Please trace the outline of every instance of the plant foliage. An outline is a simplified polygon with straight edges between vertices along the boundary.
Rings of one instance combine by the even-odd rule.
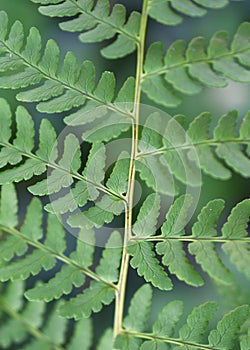
[[[230,41],[225,30],[214,33],[208,43],[202,36],[193,38],[187,45],[184,40],[173,41],[164,54],[162,41],[146,46],[147,19],[155,20],[165,26],[178,26],[185,17],[201,17],[211,10],[223,9],[229,0],[142,0],[140,11],[131,11],[123,5],[105,0],[31,0],[43,15],[59,18],[59,25],[62,30],[78,34],[81,43],[102,43],[101,56],[115,60],[136,53],[136,72],[120,85],[112,71],[105,71],[96,78],[96,68],[90,59],[79,63],[77,56],[70,50],[62,57],[60,47],[53,38],[44,44],[39,29],[32,27],[28,34],[20,21],[9,24],[7,12],[0,11],[0,89],[16,89],[16,99],[20,102],[15,111],[5,98],[0,98],[0,252],[0,323],[0,349],[43,350],[91,350],[152,350],[183,349],[250,350],[249,301],[237,302],[234,308],[221,314],[218,303],[210,300],[195,306],[186,314],[188,301],[167,301],[153,323],[148,319],[154,301],[153,294],[158,288],[165,295],[179,283],[199,288],[209,279],[228,292],[236,285],[235,274],[250,280],[250,240],[249,233],[250,201],[246,196],[230,208],[224,199],[215,197],[194,213],[196,205],[194,192],[206,185],[203,174],[224,182],[235,175],[250,179],[250,111],[241,116],[236,110],[226,112],[216,120],[210,112],[203,112],[191,120],[187,115],[178,114],[170,118],[158,110],[145,112],[141,106],[145,95],[155,103],[166,108],[175,107],[182,102],[182,94],[195,95],[205,87],[225,88],[230,80],[242,83],[250,83],[250,22],[241,23]],[[95,342],[92,315],[114,303],[114,324],[102,332],[102,336]],[[137,287],[126,311],[128,273],[130,268],[136,271],[141,287]],[[57,113],[64,118],[65,129],[58,134],[53,117]],[[37,111],[44,114],[40,121],[28,109],[28,103],[35,103]],[[20,185],[25,187],[32,198],[27,205],[22,200]],[[142,198],[136,203],[136,180],[142,185]],[[130,143],[128,147],[122,143],[127,137]]]

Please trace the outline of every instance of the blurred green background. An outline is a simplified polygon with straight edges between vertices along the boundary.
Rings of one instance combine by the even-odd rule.
[[[119,87],[128,75],[134,75],[135,67],[131,62],[136,62],[133,54],[126,58],[115,61],[106,61],[100,56],[99,50],[104,44],[92,45],[83,44],[78,41],[77,35],[63,32],[59,29],[57,19],[50,19],[39,14],[37,4],[33,4],[30,0],[0,0],[0,10],[4,10],[8,13],[11,23],[18,19],[23,22],[26,34],[31,26],[35,26],[41,31],[44,43],[50,38],[54,38],[60,45],[62,54],[69,50],[74,51],[78,57],[80,62],[85,59],[91,59],[97,67],[97,75],[106,69],[115,72]],[[166,50],[173,40],[180,39],[190,40],[192,37],[202,35],[208,40],[216,30],[227,30],[231,37],[241,22],[245,20],[250,20],[250,1],[231,1],[227,8],[215,11],[210,10],[206,17],[195,19],[185,18],[182,25],[175,27],[165,27],[151,20],[149,22],[147,44],[161,40]],[[191,120],[202,111],[208,111],[212,113],[215,121],[229,110],[237,109],[242,119],[249,108],[250,92],[250,86],[231,82],[226,89],[205,89],[200,95],[192,96],[184,96],[183,104],[175,109],[164,110],[171,115],[179,113],[185,114]],[[165,304],[174,299],[183,299],[186,303],[186,311],[190,311],[193,306],[207,300],[218,300],[222,308],[227,309],[237,304],[236,294],[239,300],[250,299],[249,288],[244,278],[234,271],[239,286],[234,295],[232,289],[225,289],[222,294],[218,293],[218,289],[207,277],[207,286],[197,289],[187,286],[180,282],[176,281],[174,290],[168,293],[155,290],[152,314],[152,320]],[[204,176],[204,184],[197,210],[209,200],[215,198],[224,198],[227,202],[227,213],[234,204],[243,199],[250,197],[250,181],[233,173],[232,179],[226,182],[214,180],[208,177]],[[104,309],[102,313],[94,316],[97,333],[97,338],[104,326],[112,325],[113,305]],[[129,298],[143,281],[137,277],[135,271],[130,271],[128,287],[128,296]],[[17,103],[11,91],[0,91],[0,96],[6,98],[12,105],[14,110]],[[37,123],[44,117],[48,117],[37,112],[34,105],[25,105],[33,115]],[[118,1],[131,9],[140,9],[142,1]],[[48,116],[59,131],[63,127],[62,118],[57,116]],[[19,188],[24,203],[28,201],[30,197],[25,188],[26,184],[22,184]],[[144,98],[143,102],[153,105],[150,101]],[[228,304],[223,302],[228,298]]]

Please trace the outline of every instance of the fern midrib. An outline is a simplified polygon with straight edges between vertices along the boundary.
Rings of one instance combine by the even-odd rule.
[[[141,86],[143,73],[144,57],[144,49],[148,16],[148,0],[144,0],[142,8],[139,38],[137,45],[137,53],[136,76],[135,92],[133,114],[132,136],[131,145],[130,165],[126,197],[125,226],[124,236],[122,257],[119,280],[117,285],[115,310],[114,321],[114,328],[113,335],[114,339],[121,332],[124,309],[126,289],[130,256],[127,251],[127,245],[132,236],[132,229],[133,211],[132,213],[134,198],[135,172],[135,166],[138,150],[139,121],[140,119],[140,104],[142,91]]]
[[[29,334],[35,337],[34,338],[42,342],[51,348],[51,350],[64,350],[66,349],[54,343],[52,343],[48,337],[38,329],[33,326],[23,318],[21,314],[20,314],[12,308],[11,307],[10,305],[5,302],[4,298],[0,296],[0,303],[1,309],[11,317],[16,320],[19,321]]]
[[[123,329],[121,333],[128,336],[132,336],[138,338],[154,341],[159,341],[171,344],[179,345],[183,346],[187,345],[188,347],[211,350],[221,350],[221,348],[219,348],[212,346],[202,344],[189,341],[182,340],[177,338],[169,338],[161,336],[158,336],[151,333],[143,333],[134,331],[130,331]]]
[[[132,35],[121,27],[118,27],[112,23],[100,17],[96,16],[94,12],[92,11],[87,11],[83,9],[80,5],[73,0],[70,0],[70,2],[74,4],[80,11],[81,13],[86,14],[90,16],[99,22],[107,25],[115,29],[117,33],[124,34],[122,35],[126,36],[131,39],[137,43],[139,43],[139,39],[135,36]]]
[[[208,63],[212,64],[214,62],[224,58],[230,57],[234,58],[237,55],[249,51],[249,48],[246,48],[241,50],[226,53],[218,57],[212,58],[208,57],[204,57],[201,59],[193,61],[188,61],[186,60],[182,62],[175,64],[173,64],[167,67],[163,67],[163,68],[148,72],[149,73],[145,72],[143,75],[143,81],[146,77],[165,74],[172,69],[186,67],[188,67],[193,64],[200,63]]]
[[[250,143],[250,139],[242,139],[238,137],[234,139],[220,140],[211,139],[197,142],[195,142],[186,144],[178,145],[170,147],[163,147],[156,150],[151,151],[147,152],[142,152],[138,154],[136,159],[138,160],[145,157],[163,154],[170,151],[175,150],[182,150],[189,149],[200,146],[216,146],[222,144],[232,143],[239,144],[246,144]]]
[[[7,49],[11,54],[16,56],[23,61],[25,65],[36,70],[42,75],[43,75],[45,79],[52,80],[60,84],[66,88],[67,90],[71,90],[76,92],[84,96],[88,99],[99,103],[105,105],[108,109],[121,114],[127,117],[133,118],[133,116],[126,111],[120,109],[113,104],[109,103],[107,103],[103,100],[99,99],[92,94],[88,93],[85,91],[81,90],[74,86],[62,81],[58,79],[58,77],[50,75],[45,71],[38,66],[28,61],[22,54],[12,50],[6,43],[6,42],[0,39],[0,43],[7,48]]]
[[[58,260],[67,264],[68,265],[78,269],[79,270],[87,276],[96,281],[101,282],[105,284],[115,290],[118,289],[116,285],[108,281],[107,281],[88,268],[84,268],[84,267],[71,260],[70,258],[63,254],[60,254],[44,244],[40,242],[31,240],[31,239],[26,236],[19,231],[15,229],[7,227],[7,226],[0,224],[0,230],[15,236],[22,239],[24,241],[29,245],[39,250],[41,250],[48,254],[49,254],[54,257]]]
[[[0,146],[13,149],[15,150],[24,156],[30,159],[35,159],[33,160],[39,161],[43,163],[48,167],[54,169],[59,170],[65,173],[75,179],[86,182],[96,187],[100,191],[109,195],[114,196],[120,200],[125,201],[124,197],[102,185],[94,182],[93,181],[86,178],[78,173],[74,173],[68,169],[61,167],[57,164],[55,163],[51,163],[44,159],[32,153],[28,153],[9,143],[5,143],[0,141]]]
[[[216,237],[203,237],[185,236],[179,237],[181,236],[176,236],[166,237],[159,235],[160,236],[140,237],[133,237],[129,240],[132,242],[148,241],[149,242],[161,242],[175,240],[173,241],[192,242],[202,241],[206,242],[219,243],[238,242],[245,243],[250,243],[250,237],[236,237],[232,238]]]

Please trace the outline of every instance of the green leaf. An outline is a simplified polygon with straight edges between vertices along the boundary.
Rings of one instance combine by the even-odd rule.
[[[55,130],[52,125],[47,119],[43,119],[40,126],[39,133],[39,147],[37,151],[36,150],[36,155],[46,161],[53,162],[55,162],[57,158],[58,154],[57,147],[57,136]]]
[[[49,214],[48,216],[47,231],[46,238],[44,244],[55,252],[59,254],[62,254],[66,249],[66,243],[64,238],[65,236],[65,232],[63,227],[61,223],[58,218],[54,215]],[[54,234],[56,231],[56,235]]]
[[[206,10],[199,7],[189,0],[171,0],[171,4],[176,10],[180,11],[180,12],[193,17],[200,17],[206,14],[207,11]]]
[[[66,294],[70,294],[73,288],[73,286],[77,287],[81,287],[84,283],[85,277],[80,270],[76,269],[75,267],[64,265],[60,271],[52,278],[46,283],[40,283],[36,286],[30,290],[26,291],[25,295],[28,300],[35,301],[44,301],[48,302],[54,299],[59,299],[62,295]]]
[[[126,193],[129,173],[130,159],[129,155],[127,152],[123,151],[120,155],[116,163],[115,164],[111,174],[106,184],[107,187],[116,193],[121,195],[125,193]]]
[[[50,39],[47,43],[45,49],[44,54],[40,63],[40,67],[46,72],[50,74],[51,76],[55,76],[57,72],[59,63],[59,58],[60,52],[59,48],[57,44],[54,40]]]
[[[160,212],[160,196],[156,194],[153,193],[146,197],[146,198],[141,207],[135,223],[133,226],[133,232],[136,236],[145,237],[151,236],[155,234],[157,222]]]
[[[49,100],[51,97],[55,97],[63,94],[64,90],[64,87],[59,83],[55,81],[51,80],[46,80],[43,84],[35,88],[26,91],[20,92],[16,95],[16,97],[19,101],[26,102],[37,102]]]
[[[149,3],[149,15],[157,21],[164,24],[169,25],[177,25],[181,23],[182,21],[182,17],[175,13],[171,8],[166,0],[150,0]]]
[[[97,281],[92,281],[89,288],[84,291],[83,294],[80,294],[76,297],[71,299],[60,306],[59,311],[61,316],[68,318],[75,318],[77,321],[83,317],[88,318],[92,312],[99,312],[103,307],[103,305],[109,305],[113,301],[114,297],[114,290],[110,287],[102,283],[96,282]]]
[[[131,266],[136,269],[139,276],[143,276],[146,281],[152,283],[156,287],[162,290],[172,290],[172,284],[170,279],[160,264],[153,250],[153,244],[149,242],[142,241],[129,245],[127,250],[129,254],[133,256],[130,262]]]
[[[249,266],[250,260],[249,247],[249,243],[239,242],[227,242],[222,245],[223,252],[224,251],[228,256],[229,254],[231,262],[235,265],[240,272],[244,273],[247,278],[250,279],[250,273]]]
[[[154,335],[158,336],[169,337],[173,336],[177,324],[183,312],[183,302],[176,300],[169,303],[162,309],[153,325],[153,331]]]
[[[97,348],[97,350],[112,350],[113,332],[111,328],[108,328],[101,337],[101,338],[98,343]]]
[[[42,113],[50,113],[48,114],[58,113],[70,110],[74,107],[78,107],[84,104],[86,99],[86,97],[81,93],[77,91],[73,91],[69,90],[62,95],[45,102],[40,102],[37,106],[37,110]]]
[[[173,196],[177,191],[176,187],[174,183],[174,180],[168,169],[161,163],[159,157],[153,155],[151,156],[143,157],[136,161],[136,169],[139,173],[141,179],[146,183],[148,187],[152,188],[155,192]]]
[[[247,227],[248,229],[248,224],[250,217],[250,203],[249,199],[246,199],[235,206],[232,211],[228,218],[226,223],[223,225],[222,229],[222,233],[223,237],[230,238],[239,238],[246,237],[248,234]]]
[[[143,92],[145,92],[150,99],[166,107],[177,107],[181,102],[181,100],[178,95],[176,95],[171,86],[170,86],[164,81],[162,77],[158,76],[150,76],[146,77],[142,84],[142,88]]]
[[[1,192],[0,213],[0,224],[7,227],[8,228],[12,228],[16,227],[18,223],[18,219],[17,215],[18,209],[17,195],[13,184],[6,184],[1,187]]]
[[[184,232],[183,228],[185,227],[189,210],[192,204],[193,200],[191,196],[187,194],[188,195],[183,195],[176,199],[169,209],[166,215],[166,220],[162,226],[161,230],[162,234],[164,237],[173,236],[180,236],[184,234]]]
[[[198,155],[198,159],[199,165],[205,173],[213,177],[222,179],[226,179],[230,178],[231,174],[229,170],[217,159],[211,147],[206,145],[205,143],[209,136],[209,129],[211,121],[211,113],[204,112],[198,116],[190,123],[189,128],[187,132],[189,137],[196,146],[196,150]],[[204,144],[199,145],[199,144],[204,142]],[[191,154],[188,155],[191,157]]]
[[[106,103],[111,102],[114,96],[115,82],[115,78],[113,73],[107,71],[103,73],[94,92],[95,96]]]
[[[36,250],[30,254],[25,257],[25,259],[21,259],[8,265],[9,266],[0,267],[0,280],[3,281],[22,279],[23,280],[27,279],[31,275],[37,275],[43,268],[45,271],[51,269],[55,266],[56,262],[54,258],[50,256],[50,255],[38,250]]]
[[[151,303],[152,295],[152,288],[148,285],[146,284],[139,288],[134,295],[130,303],[129,309],[128,310],[128,314],[125,318],[123,323],[125,328],[125,329],[139,332],[144,330],[146,324]]]
[[[43,330],[44,335],[48,337],[52,343],[56,345],[60,345],[64,343],[65,341],[65,335],[67,324],[67,320],[66,320],[62,318],[58,315],[57,308],[54,308]]]
[[[34,133],[35,135],[34,127],[34,123],[31,116],[30,115],[24,107],[20,106],[19,105],[16,111],[17,132],[16,137],[13,143],[16,147],[24,151],[25,152],[31,152],[34,147]]]
[[[83,350],[90,350],[92,343],[93,326],[91,320],[89,319],[83,319],[76,323],[74,330],[73,336],[69,344],[67,347],[68,350],[79,350],[80,348]],[[107,348],[103,347],[102,350],[108,350]],[[83,341],[84,338],[84,343]]]
[[[0,138],[0,142],[8,142],[11,136],[11,126],[12,122],[11,117],[11,112],[10,107],[6,100],[2,98],[0,100],[0,107],[1,119]]]
[[[199,215],[198,216],[198,220],[194,224],[192,228],[192,236],[197,237],[212,237],[217,235],[217,232],[216,227],[221,213],[224,207],[224,201],[221,199],[216,199],[211,201],[204,207],[203,207]]]
[[[12,26],[9,33],[8,39],[6,42],[7,44],[13,51],[20,52],[21,49],[23,45],[24,35],[24,29],[22,24],[20,21],[16,21]]]
[[[158,42],[151,44],[147,52],[144,67],[144,69],[146,73],[153,71],[156,71],[162,68],[163,68],[163,46],[161,42]]]
[[[128,335],[120,334],[116,337],[114,347],[115,345],[115,349],[120,350],[126,350],[128,349],[139,350],[142,342],[142,340]]]
[[[127,22],[124,26],[123,29],[123,33],[125,30],[128,34],[129,32],[129,37],[123,34],[119,34],[117,38],[113,43],[106,47],[101,50],[101,53],[103,57],[110,59],[120,58],[125,56],[133,52],[136,48],[136,39],[139,32],[140,24],[140,14],[137,12],[133,11],[130,15]]]
[[[199,343],[203,342],[204,334],[211,319],[212,319],[217,310],[218,306],[215,302],[207,302],[194,308],[192,312],[188,317],[186,322],[181,328],[179,332],[179,337],[180,335],[181,340]]]
[[[22,53],[23,56],[34,65],[38,64],[41,54],[42,44],[41,36],[37,28],[33,27],[30,30],[29,35],[27,38],[26,45],[24,50]]]
[[[208,339],[209,341],[209,345],[218,348],[227,349],[232,348],[233,344],[234,344],[234,340],[239,331],[241,326],[245,322],[248,317],[249,313],[249,306],[244,305],[237,308],[226,314],[218,324],[216,329],[212,330],[209,335]]]
[[[195,255],[195,259],[197,263],[201,265],[202,269],[209,274],[210,277],[214,279],[220,283],[223,283],[228,285],[234,282],[233,278],[229,270],[225,266],[222,262],[217,252],[216,252],[214,243],[210,242],[200,241],[196,241],[189,244],[188,249],[191,254]]]
[[[163,264],[168,267],[170,273],[175,274],[179,279],[184,281],[188,284],[194,286],[200,286],[204,284],[203,280],[199,273],[194,269],[193,265],[191,265],[186,256],[184,249],[183,242],[172,240],[168,240],[163,242],[157,243],[156,250],[159,255],[163,255],[162,260]]]
[[[80,166],[80,153],[79,142],[77,138],[72,134],[68,134],[65,139],[64,144],[64,151],[62,156],[58,163],[59,169],[52,170],[51,174],[45,179],[29,187],[29,191],[33,194],[41,196],[46,194],[50,194],[58,192],[61,188],[70,186],[73,181],[71,174],[71,171],[76,173]]]
[[[25,220],[20,230],[20,232],[33,241],[37,241],[42,238],[43,234],[42,227],[42,204],[39,199],[35,198],[34,197],[28,207],[26,215]],[[35,225],[33,224],[36,223]]]
[[[46,170],[46,165],[42,162],[38,160],[34,159],[28,159],[26,162],[17,167],[7,170],[4,171],[0,173],[0,184],[10,183],[15,182],[19,182],[23,180],[27,180],[31,178],[35,175],[39,175],[43,174]]]
[[[113,231],[109,238],[109,239],[102,254],[102,257],[99,264],[96,269],[96,273],[105,280],[112,283],[113,282],[117,282],[119,275],[119,271],[122,249],[122,242],[120,234],[118,231]]]

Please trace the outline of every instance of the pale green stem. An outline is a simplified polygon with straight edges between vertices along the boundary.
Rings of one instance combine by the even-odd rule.
[[[114,339],[120,332],[122,328],[122,324],[124,309],[125,298],[127,279],[129,264],[129,255],[127,252],[127,245],[132,235],[132,214],[134,198],[135,168],[135,162],[138,151],[138,135],[140,114],[141,84],[143,72],[144,56],[144,50],[147,22],[148,0],[144,0],[143,4],[140,28],[139,39],[137,46],[137,59],[136,76],[135,93],[133,115],[132,135],[130,164],[127,193],[126,196],[125,221],[125,226],[123,248],[122,259],[119,280],[117,285],[115,310],[114,321]]]

